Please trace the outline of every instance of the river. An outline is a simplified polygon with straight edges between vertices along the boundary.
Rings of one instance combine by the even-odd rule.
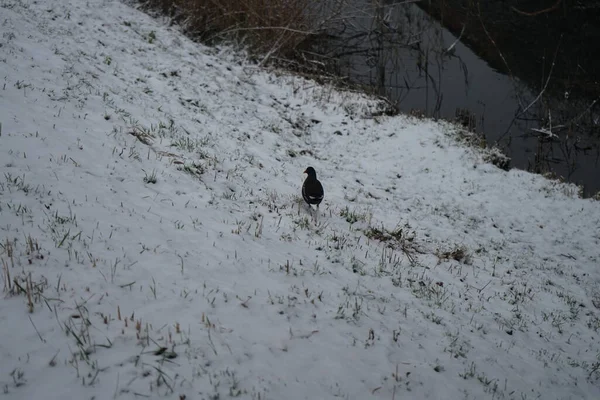
[[[328,40],[321,43],[318,51],[329,59],[336,60],[337,73],[348,78],[350,82],[366,86],[395,103],[400,111],[450,120],[458,120],[484,136],[487,143],[498,145],[511,159],[511,166],[557,177],[583,186],[583,196],[590,196],[600,191],[600,86],[597,76],[585,70],[595,71],[593,62],[600,33],[594,24],[581,31],[570,31],[564,22],[560,28],[548,23],[548,14],[560,12],[558,8],[548,10],[539,4],[525,4],[530,8],[515,11],[509,1],[483,0],[475,9],[470,0],[405,2],[377,0],[351,0],[345,3],[344,18],[329,34]],[[558,18],[567,18],[569,23],[585,24],[580,15],[562,13]],[[521,13],[544,12],[534,15],[526,15]],[[524,34],[525,27],[535,28]],[[555,0],[549,0],[544,3],[555,4]]]

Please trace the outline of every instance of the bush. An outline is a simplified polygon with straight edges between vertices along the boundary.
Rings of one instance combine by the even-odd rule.
[[[270,56],[292,57],[296,49],[309,38],[321,32],[324,26],[326,18],[331,17],[333,9],[325,10],[324,2],[308,0],[148,0],[145,2],[148,7],[171,17],[185,29],[187,34],[202,41],[212,43],[219,40],[231,40],[244,45],[252,52]]]

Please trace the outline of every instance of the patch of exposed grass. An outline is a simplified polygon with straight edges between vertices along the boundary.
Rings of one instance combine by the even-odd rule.
[[[153,170],[149,173],[145,171],[144,170],[145,176],[143,179],[144,183],[152,184],[156,184],[157,182],[157,174],[155,170]]]
[[[202,163],[198,162],[192,162],[190,163],[184,163],[178,166],[177,169],[181,171],[185,172],[193,176],[199,177],[203,175],[206,171],[205,167]]]
[[[347,221],[351,225],[358,222],[370,222],[372,214],[366,211],[358,211],[355,209],[351,210],[347,205],[345,208],[340,211],[339,215]]]
[[[417,253],[423,254],[416,241],[416,234],[407,223],[403,226],[397,226],[394,230],[389,230],[384,227],[379,228],[371,226],[364,231],[365,236],[372,240],[375,240],[386,244],[386,247],[393,249],[399,249],[404,253],[413,265],[416,261],[416,257]]]
[[[444,261],[453,260],[464,263],[468,264],[470,260],[470,257],[467,250],[465,246],[458,246],[450,250],[444,251],[438,251],[436,254],[439,259]]]

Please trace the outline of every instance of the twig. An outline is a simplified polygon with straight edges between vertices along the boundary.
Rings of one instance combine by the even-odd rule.
[[[314,31],[304,31],[291,28],[283,26],[268,26],[266,27],[242,27],[225,30],[219,33],[219,35],[227,34],[235,32],[246,31],[269,30],[277,30],[286,32],[302,34],[307,35],[313,35],[317,33]]]
[[[600,99],[600,97],[592,101],[592,103],[581,113],[571,121],[568,123],[574,123],[576,122],[583,117],[583,115],[589,111]]]
[[[456,45],[461,39],[465,31],[466,25],[467,24],[464,24],[461,30],[460,34],[452,44],[445,50],[447,53],[453,50],[453,49]]]
[[[576,257],[572,256],[574,255],[568,254],[564,254],[560,253],[562,254],[558,254],[563,257],[573,259],[571,260],[576,260]]]
[[[511,5],[511,9],[516,12],[522,15],[529,16],[535,16],[539,15],[543,13],[547,13],[553,11],[557,9],[562,1],[563,0],[557,0],[555,4],[551,7],[533,12],[528,12],[522,11]]]
[[[2,257],[2,262],[5,279],[5,290],[7,289],[9,293],[12,293],[12,287],[8,265],[4,259]]]
[[[119,372],[117,372],[117,378],[116,382],[115,391],[113,397],[113,399],[116,399],[118,394],[119,379],[120,377]]]
[[[263,67],[274,53],[276,53],[283,45],[285,41],[285,32],[282,32],[282,33],[279,37],[276,42],[263,58],[259,64],[259,67]]]
[[[491,280],[489,280],[483,287],[479,289],[480,288],[476,288],[480,294],[491,282]]]
[[[173,388],[172,387],[167,381],[165,378],[166,377],[170,380],[172,380],[172,378],[170,377],[163,371],[159,368],[155,366],[151,365],[151,367],[155,369],[159,374],[159,375],[157,378],[157,383],[160,383],[159,379],[162,378],[162,382],[165,383],[170,390],[172,392],[173,392]]]
[[[559,42],[555,51],[550,71],[543,88],[535,99],[526,107],[517,113],[511,122],[506,130],[497,140],[498,142],[504,138],[510,131],[511,128],[517,119],[528,111],[541,97],[545,91],[549,83],[555,65],[556,59],[560,46],[562,39],[562,33],[559,39]],[[523,106],[521,103],[520,105],[522,108]]]
[[[551,78],[559,48],[562,40],[562,34],[561,34],[558,45],[557,45],[554,56],[549,73],[548,77],[544,85],[544,86],[536,98],[523,110],[518,113],[516,117],[517,117],[526,113],[541,97],[545,91],[548,85]]]
[[[548,139],[557,138],[559,137],[550,130],[546,128],[531,128],[531,131],[539,133],[545,135]]]
[[[100,370],[101,369],[97,368],[95,374],[92,379],[88,384],[88,386],[92,386],[94,383],[97,377],[100,372]]]
[[[486,27],[481,16],[480,5],[481,4],[477,3],[478,12],[478,16],[482,27],[486,35],[498,52],[503,62],[509,73],[511,79],[514,84],[514,75],[507,62],[504,56],[494,40],[491,36]]]
[[[33,313],[34,308],[34,304],[32,298],[31,293],[33,289],[32,278],[31,279],[31,274],[30,272],[25,282],[26,284],[26,289],[27,289],[26,293],[28,301],[28,308],[30,313]]]
[[[252,296],[248,296],[248,298],[246,300],[241,303],[240,303],[242,307],[247,308],[248,308],[248,304],[249,300],[253,297]]]
[[[35,325],[31,317],[29,316],[28,316],[31,323],[35,330],[38,335],[38,336],[42,342],[42,343],[46,343],[46,340],[44,339],[43,338]]]

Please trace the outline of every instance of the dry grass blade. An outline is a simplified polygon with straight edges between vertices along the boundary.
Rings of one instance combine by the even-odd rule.
[[[154,136],[147,130],[141,127],[134,126],[129,132],[132,136],[136,137],[139,141],[146,145],[151,145],[154,138]]]
[[[12,286],[9,268],[8,269],[8,264],[3,258],[2,261],[3,272],[4,282],[4,290],[11,294],[12,294]]]

